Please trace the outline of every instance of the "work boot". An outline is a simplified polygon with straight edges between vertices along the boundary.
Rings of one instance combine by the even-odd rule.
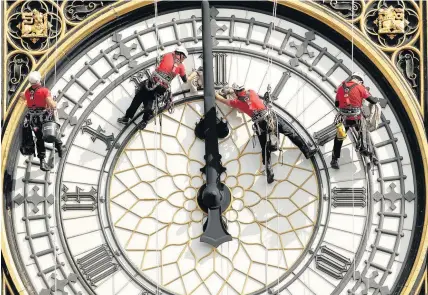
[[[41,158],[40,161],[40,169],[43,171],[49,171],[49,167],[44,158]]]
[[[128,124],[130,122],[130,118],[129,118],[125,116],[123,117],[119,118],[118,117],[117,122],[123,124]]]
[[[272,167],[269,165],[266,170],[267,176],[267,180],[268,184],[271,184],[274,180],[274,173]]]
[[[65,150],[65,146],[61,145],[57,150],[59,158],[62,158],[63,157],[63,153]]]
[[[137,127],[141,130],[143,130],[147,125],[148,124],[144,121],[141,121],[138,125]]]
[[[330,165],[331,163],[331,168],[335,169],[339,169],[338,160],[337,158],[333,157],[332,158],[331,162]]]

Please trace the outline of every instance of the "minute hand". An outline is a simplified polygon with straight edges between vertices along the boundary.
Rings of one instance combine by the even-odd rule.
[[[205,169],[206,177],[206,186],[202,192],[202,201],[207,209],[208,217],[206,229],[201,237],[201,241],[208,243],[215,247],[225,242],[233,240],[232,239],[221,219],[221,204],[222,196],[220,190],[220,183],[219,178],[221,168],[218,144],[218,137],[216,127],[216,119],[215,96],[213,68],[212,35],[210,20],[210,10],[208,1],[202,1],[203,55],[204,83],[204,106],[205,116],[203,125],[205,136],[205,155],[206,165]]]

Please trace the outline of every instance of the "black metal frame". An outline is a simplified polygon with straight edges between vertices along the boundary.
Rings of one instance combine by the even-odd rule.
[[[392,86],[384,78],[381,72],[369,58],[365,56],[362,51],[354,46],[354,57],[358,64],[364,64],[366,69],[370,69],[371,77],[388,98],[393,111],[401,118],[400,122],[403,128],[405,139],[410,143],[416,143],[417,139],[412,126],[410,118],[402,106],[399,98],[395,93]],[[133,23],[151,15],[153,12],[153,5],[149,5],[133,11],[110,22],[80,42],[67,58],[58,63],[59,72],[64,71],[67,66],[67,62],[80,55],[81,49],[100,40],[118,28]],[[317,33],[322,35],[340,48],[351,48],[351,43],[332,28],[325,24],[301,12],[279,5],[277,14],[283,18],[291,20],[300,20],[304,19],[307,27],[317,27]],[[392,291],[393,295],[401,289],[397,286],[403,286],[406,282],[417,254],[422,234],[426,201],[424,195],[418,195],[418,208],[415,225],[415,230],[407,260],[404,264],[401,275]],[[411,145],[415,147],[410,154],[414,163],[415,187],[415,192],[425,192],[425,188],[423,160],[420,149],[415,145]],[[159,8],[159,13],[166,11],[180,10],[192,7],[197,8],[200,2],[163,1],[158,4]],[[271,3],[252,1],[240,3],[242,10],[242,5],[253,10],[258,10],[269,14],[272,10]],[[234,4],[223,1],[216,1],[216,6],[232,8],[239,8]],[[5,196],[10,195],[10,179],[4,179]],[[425,105],[425,112],[428,113],[428,94],[426,90],[424,93]],[[427,68],[427,51],[424,52],[425,62],[424,67],[425,73]],[[54,75],[52,70],[47,76],[47,80]],[[428,127],[428,117],[425,118],[425,127]],[[427,36],[427,30],[425,27],[424,31],[425,41]],[[4,204],[11,203],[9,198]],[[4,127],[6,127],[8,122],[6,120]],[[428,82],[427,76],[424,81]],[[424,6],[428,5],[424,2]]]

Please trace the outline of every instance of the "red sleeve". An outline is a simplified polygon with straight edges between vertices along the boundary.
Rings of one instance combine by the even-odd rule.
[[[237,99],[233,99],[235,100],[228,100],[228,105],[235,108],[238,108],[239,104],[240,101]]]
[[[45,98],[48,98],[46,97],[51,96],[50,90],[47,88],[42,88],[41,90]]]
[[[179,75],[182,76],[186,76],[185,66],[182,64],[181,63],[179,70]]]
[[[366,89],[363,85],[359,85],[358,88],[360,92],[362,100],[363,99],[365,99],[371,96],[371,95],[367,89],[367,87]]]

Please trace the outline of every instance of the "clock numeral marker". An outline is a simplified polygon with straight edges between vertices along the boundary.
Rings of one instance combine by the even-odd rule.
[[[83,96],[92,95],[93,93],[93,91],[91,90],[76,77],[73,75],[71,75],[70,78],[71,79],[69,83],[71,83],[69,84],[75,83],[86,92],[85,93]]]
[[[328,142],[334,139],[336,135],[336,128],[335,124],[330,124],[332,125],[329,125],[319,131],[316,132],[315,131],[313,136],[316,141],[318,145],[322,146]]]
[[[213,60],[214,68],[214,85],[217,86],[221,86],[221,87],[228,84],[227,77],[227,65],[226,60],[227,54],[225,53],[214,53],[213,56],[214,62]],[[200,54],[199,59],[201,59],[204,57]]]
[[[253,16],[250,20],[249,26],[248,29],[245,43],[247,44],[245,45],[249,45],[250,43],[251,38],[253,30],[255,19]]]
[[[339,59],[330,69],[322,78],[323,81],[325,81],[332,75],[334,71],[342,65],[343,60]]]
[[[376,144],[375,145],[376,148],[379,148],[385,146],[389,144],[391,144],[398,141],[398,139],[396,138],[391,138],[393,139],[389,139],[382,142],[380,142]]]
[[[315,255],[316,267],[324,272],[337,279],[343,279],[345,274],[349,268],[351,264],[351,260],[329,248],[325,246],[322,246],[319,251],[319,254]]]
[[[61,104],[63,105],[59,108],[58,109],[58,115],[59,119],[68,120],[70,125],[73,126],[77,124],[77,117],[75,116],[71,116],[65,112],[65,109],[68,108],[69,104],[68,101],[65,101]]]
[[[49,214],[45,215],[36,215],[25,217],[22,218],[23,221],[30,220],[28,221],[35,220],[39,220],[49,218],[51,218],[51,215]]]
[[[84,123],[82,127],[82,133],[87,133],[91,135],[91,139],[94,143],[96,139],[98,139],[102,141],[106,144],[107,148],[105,149],[107,150],[111,149],[113,146],[112,142],[115,140],[113,133],[109,135],[108,136],[104,134],[105,130],[103,130],[100,125],[96,130],[91,127],[89,127],[92,123],[90,119],[87,119]],[[115,146],[116,148],[120,145],[116,144]]]
[[[131,51],[136,49],[138,45],[134,43],[130,46],[126,46],[123,41],[122,36],[122,35],[115,32],[112,36],[112,41],[118,43],[119,45],[119,53],[114,54],[113,59],[117,60],[120,56],[123,56],[127,61],[128,59],[128,67],[130,68],[134,68],[138,63],[139,62],[135,61],[131,55]]]
[[[348,290],[348,294],[350,294],[355,295],[356,290],[360,287],[361,284],[364,284],[364,287],[360,294],[368,294],[370,288],[377,290],[378,288],[379,290],[381,295],[387,295],[391,294],[388,287],[387,286],[383,286],[376,282],[375,278],[379,275],[377,271],[373,271],[370,278],[369,278],[365,275],[361,275],[361,274],[359,271],[355,272],[354,279],[358,281],[352,289],[353,290]]]
[[[263,45],[263,49],[266,49],[268,45],[269,41],[272,31],[274,24],[275,23],[270,23],[269,27],[264,39]]]
[[[58,90],[58,94],[57,101],[60,101],[61,97],[63,97],[74,104],[74,105],[78,105],[79,108],[83,107],[82,106],[82,104],[77,101],[69,96],[64,90]],[[71,85],[70,83],[67,85]]]
[[[286,46],[290,38],[292,33],[292,29],[288,29],[283,41],[279,49],[278,54],[281,55],[283,54],[281,53],[283,53]]]
[[[391,210],[395,210],[396,209],[395,202],[399,200],[403,200],[403,198],[409,202],[413,201],[416,197],[413,192],[409,191],[403,196],[402,194],[398,193],[395,190],[396,186],[393,182],[389,187],[390,188],[390,192],[382,195],[380,192],[375,192],[377,193],[373,194],[373,199],[377,202],[381,200],[381,199],[388,200],[389,200],[390,204],[390,208]],[[387,178],[383,178],[384,181]]]
[[[165,49],[165,47],[161,38],[161,34],[162,35],[159,31],[159,27],[158,29],[157,38],[157,42],[160,49],[163,50]],[[156,28],[156,24],[155,23],[151,26],[154,28]],[[155,34],[155,38],[156,36],[156,31],[154,32]]]
[[[66,211],[69,210],[89,210],[94,211],[97,207],[97,191],[94,187],[88,192],[82,192],[82,188],[76,187],[76,192],[68,192],[68,188],[63,184],[63,191],[62,200],[66,203],[62,206],[62,210]],[[70,204],[69,202],[75,202]]]
[[[40,188],[36,186],[34,186],[32,190],[33,190],[33,194],[31,196],[27,196],[26,192],[24,195],[26,196],[23,196],[19,194],[13,199],[16,204],[21,205],[25,200],[29,203],[31,203],[34,205],[32,211],[35,213],[39,212],[38,205],[43,202],[47,202],[48,204],[52,205],[54,201],[54,197],[52,194],[46,197],[42,196],[39,195],[38,192]]]
[[[227,54],[223,53],[216,53],[218,54],[214,54],[215,74],[215,78],[214,85],[217,86],[223,86],[227,84],[228,84],[227,79],[227,69],[226,60]]]
[[[312,71],[314,67],[316,67],[319,62],[322,58],[327,52],[327,48],[325,46],[319,53],[317,57],[316,57],[312,63],[309,68],[310,71]]]
[[[196,16],[194,15],[192,15],[191,18],[192,28],[193,40],[195,44],[198,43],[197,30],[196,26],[197,26],[196,20]]]
[[[114,71],[116,72],[114,73],[119,73],[119,70],[114,64],[109,57],[104,51],[104,50],[101,49],[100,52],[103,57]]]
[[[285,72],[284,71],[280,79],[280,80],[276,86],[273,92],[272,93],[272,97],[274,100],[277,99],[282,90],[287,82],[291,76],[290,70]]]
[[[44,237],[49,237],[47,236],[52,235],[55,233],[52,231],[47,232],[49,231],[45,232],[43,232],[35,234],[34,234],[30,236],[27,235],[25,238],[26,238],[26,240],[32,239],[36,239]]]
[[[305,38],[301,44],[297,46],[294,42],[290,42],[290,47],[294,47],[297,50],[294,58],[289,61],[291,62],[289,62],[291,66],[295,67],[299,66],[299,59],[305,54],[306,54],[311,58],[315,57],[314,56],[314,52],[309,51],[308,48],[310,42],[314,40],[315,40],[315,35],[314,31],[309,31],[305,33]]]
[[[56,290],[61,292],[61,294],[67,295],[68,293],[64,290],[66,286],[69,286],[74,292],[74,288],[70,285],[77,282],[77,275],[73,273],[70,273],[68,277],[64,279],[61,280],[56,277],[55,273],[51,275],[51,278],[55,281],[49,289],[42,289],[39,295],[45,295],[56,294]],[[83,293],[79,292],[73,294],[81,295]]]
[[[37,257],[44,256],[51,253],[55,253],[55,249],[56,248],[51,248],[41,251],[38,252],[34,254],[31,254],[30,257],[33,258]],[[58,248],[56,249],[57,251],[58,249]]]
[[[333,196],[332,199],[333,199],[332,204],[333,207],[355,207],[357,206],[362,207],[366,207],[366,188],[336,188],[336,187],[332,189]]]
[[[104,84],[106,82],[103,78],[95,69],[91,63],[94,61],[90,61],[92,62],[85,62],[85,64],[92,73],[96,76],[99,81],[100,79],[100,82]]]
[[[77,259],[77,263],[82,272],[85,276],[92,286],[96,286],[98,282],[112,274],[118,270],[118,266],[113,260],[113,255],[107,245],[104,244],[95,249],[88,254],[81,258]]]

